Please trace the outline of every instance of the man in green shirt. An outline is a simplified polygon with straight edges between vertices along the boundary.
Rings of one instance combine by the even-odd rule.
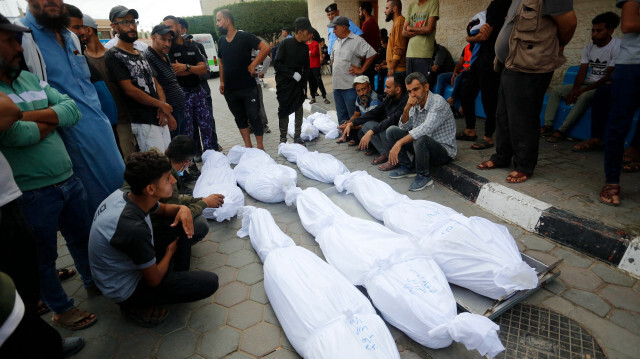
[[[64,235],[70,253],[88,291],[97,292],[89,267],[88,254],[88,240],[91,221],[87,207],[87,195],[80,179],[74,175],[71,159],[56,129],[75,125],[81,119],[81,111],[70,97],[60,93],[32,73],[19,70],[22,49],[13,31],[0,28],[0,92],[6,93],[22,112],[22,119],[14,123],[7,131],[0,133],[0,150],[10,164],[16,184],[23,193],[18,202],[36,238],[40,281],[40,291],[42,299],[53,312],[53,323],[75,331],[90,326],[97,320],[95,315],[73,307],[73,299],[68,298],[61,285],[55,265],[57,254],[57,235],[58,229]]]
[[[434,49],[436,30],[436,23],[439,18],[439,0],[420,0],[409,5],[408,14],[403,27],[402,35],[409,39],[407,47],[406,58],[406,70],[407,74],[419,72],[428,77],[433,61]]]

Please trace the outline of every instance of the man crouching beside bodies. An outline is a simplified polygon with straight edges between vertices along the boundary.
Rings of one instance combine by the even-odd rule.
[[[178,237],[167,245],[163,258],[157,260],[150,217],[150,213],[175,218],[172,227],[181,226],[185,237],[191,238],[194,232],[192,212],[186,206],[160,203],[159,199],[171,197],[176,179],[171,173],[171,164],[165,156],[153,151],[133,153],[128,159],[124,176],[130,187],[130,191],[117,190],[101,203],[95,215],[89,239],[89,256],[94,280],[105,296],[109,297],[119,304],[123,314],[144,326],[154,326],[160,323],[166,318],[168,311],[160,306],[195,301],[211,296],[218,289],[218,278],[215,273],[198,271],[168,272],[169,265],[177,248]]]

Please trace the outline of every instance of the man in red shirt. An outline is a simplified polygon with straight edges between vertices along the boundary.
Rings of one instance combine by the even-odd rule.
[[[367,43],[377,51],[381,45],[381,41],[380,30],[376,20],[372,16],[372,2],[365,2],[360,4],[359,13],[359,17],[362,22],[361,29],[363,33],[361,36]],[[373,66],[363,74],[369,77],[369,83],[373,85],[376,72]]]

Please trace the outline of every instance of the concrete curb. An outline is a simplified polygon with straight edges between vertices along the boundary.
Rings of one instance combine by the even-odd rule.
[[[634,238],[630,233],[587,218],[581,217],[497,183],[491,182],[485,178],[454,164],[450,164],[431,169],[432,177],[445,186],[488,211],[531,232],[544,236],[557,243],[608,263],[640,278],[640,237]],[[305,101],[306,109],[315,112],[327,113],[326,109],[317,104],[309,105]]]

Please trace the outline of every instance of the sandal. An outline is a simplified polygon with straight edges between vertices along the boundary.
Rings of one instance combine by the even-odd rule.
[[[560,131],[556,131],[554,132],[548,137],[547,137],[546,141],[549,143],[558,143],[566,139],[567,137],[568,136],[564,133]]]
[[[138,325],[149,328],[154,327],[162,323],[166,318],[169,312],[167,309],[154,306],[150,307],[140,308],[129,308],[124,306],[120,306],[121,313],[126,317],[137,323]]]
[[[540,130],[540,136],[545,137],[551,135],[553,132],[553,126],[551,125],[544,125]]]
[[[384,155],[380,155],[382,156],[377,157],[373,160],[371,162],[372,165],[379,165],[384,163],[388,161],[388,156],[383,154]]]
[[[389,162],[391,161],[386,161],[385,163],[377,167],[381,171],[389,171],[395,169],[399,167],[399,165],[393,165]]]
[[[622,164],[624,165],[628,164],[632,162],[640,161],[640,155],[636,149],[632,147],[628,147],[625,151],[622,158]]]
[[[58,273],[58,276],[61,282],[62,281],[68,279],[74,276],[77,272],[73,269],[63,268],[59,268],[61,269],[56,269]]]
[[[603,204],[613,206],[618,206],[620,203],[621,192],[621,188],[619,184],[605,184],[599,195],[599,199]],[[617,202],[615,197],[617,197]]]
[[[316,101],[315,98],[312,98],[309,102],[309,104],[313,104],[317,102]]]
[[[640,161],[633,161],[624,165],[622,169],[624,171],[622,172],[632,173],[639,172],[640,170]]]
[[[494,143],[491,143],[484,139],[471,145],[470,148],[474,150],[482,150],[494,147]]]
[[[42,301],[39,301],[37,309],[37,313],[39,316],[47,313],[50,312],[50,308]]]
[[[79,309],[75,307],[72,308],[61,314],[58,319],[52,318],[52,322],[56,325],[70,330],[78,330],[86,328],[93,325],[97,321],[97,317],[93,314]]]
[[[323,98],[324,103],[326,104],[330,104],[331,103],[327,98]]]
[[[586,140],[579,143],[573,146],[572,151],[575,152],[587,152],[591,151],[602,150],[604,146],[603,145],[602,140],[594,138],[593,138]]]
[[[529,179],[532,175],[528,175],[522,172],[518,171],[512,171],[506,179],[507,182],[512,183],[520,183],[524,182]]]
[[[486,161],[485,161],[476,166],[477,169],[484,170],[488,170],[498,168],[503,168],[507,166],[499,166],[492,161],[493,160],[488,160]]]
[[[476,141],[477,139],[477,135],[471,136],[467,135],[464,131],[460,131],[456,133],[456,140],[467,141]]]
[[[365,152],[365,156],[371,156],[376,154],[377,153],[379,152],[375,150],[368,150]]]
[[[355,140],[351,140],[348,142],[348,146],[356,146],[358,144]]]
[[[338,144],[346,142],[346,140],[342,138],[339,139],[335,142],[338,143]]]

